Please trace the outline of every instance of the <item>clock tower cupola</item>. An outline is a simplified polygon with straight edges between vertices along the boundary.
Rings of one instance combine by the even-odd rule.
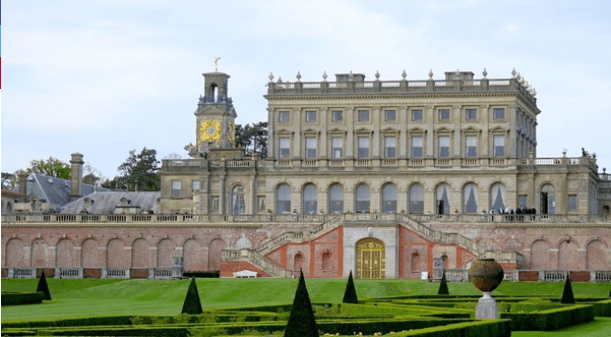
[[[208,157],[212,158],[229,157],[241,157],[241,150],[236,149],[235,138],[235,119],[237,116],[232,100],[228,95],[228,80],[230,76],[221,72],[216,71],[202,74],[204,78],[204,94],[199,98],[197,110],[195,111],[196,121],[196,145],[190,148],[190,155],[194,157]]]

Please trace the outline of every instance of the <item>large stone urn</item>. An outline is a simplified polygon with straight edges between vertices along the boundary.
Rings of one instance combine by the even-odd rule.
[[[483,297],[479,299],[476,309],[476,319],[498,319],[498,307],[495,301],[490,294],[494,290],[498,287],[502,281],[504,276],[504,272],[501,266],[493,259],[477,259],[469,270],[469,279],[479,290],[483,292]]]

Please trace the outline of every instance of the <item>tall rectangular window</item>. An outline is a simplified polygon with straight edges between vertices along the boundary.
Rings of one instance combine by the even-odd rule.
[[[317,112],[318,111],[306,111],[306,122],[316,122]]]
[[[504,136],[495,136],[494,135],[493,140],[494,157],[502,157],[504,156],[505,138]]]
[[[288,111],[280,111],[279,114],[279,120],[278,118],[279,123],[288,123],[290,120],[290,112]]]
[[[527,207],[527,195],[519,195],[518,200],[518,206],[521,210],[522,209]]]
[[[473,121],[477,119],[477,109],[466,109],[466,120],[471,121]]]
[[[392,136],[388,136],[384,137],[385,157],[388,158],[395,158],[396,156],[396,137]]]
[[[172,197],[175,198],[180,198],[182,193],[181,181],[174,180],[173,182],[172,180]]]
[[[312,159],[316,158],[317,140],[315,137],[310,137],[306,138],[306,158],[311,159]]]
[[[219,197],[217,196],[212,196],[210,200],[210,205],[211,211],[218,211],[219,209]]]
[[[332,137],[332,158],[337,159],[342,158],[343,156],[343,138],[339,137]]]
[[[358,158],[363,159],[369,158],[369,137],[358,137]]]
[[[465,139],[466,143],[465,156],[469,158],[476,158],[477,156],[477,136],[466,136]]]
[[[448,109],[439,109],[438,112],[438,119],[441,121],[446,121],[450,119],[450,110]]]
[[[290,154],[290,139],[287,137],[282,137],[280,138],[279,139],[279,158],[289,158]]]
[[[439,136],[438,139],[439,155],[438,153],[439,158],[449,158],[450,156],[450,137],[448,136]]]
[[[568,198],[568,210],[571,211],[576,211],[577,209],[577,196],[575,195],[569,195]]]
[[[369,120],[369,110],[358,110],[358,121],[361,122],[368,122]]]
[[[412,121],[422,121],[423,119],[423,110],[419,109],[415,109],[413,110],[412,111]]]
[[[263,196],[258,196],[257,198],[258,210],[259,212],[264,211],[265,211],[265,197]]]
[[[195,192],[199,191],[201,187],[201,184],[199,180],[193,180],[192,183],[192,191]]]
[[[343,121],[343,111],[337,110],[333,110],[332,113],[332,121],[334,122],[338,122]]]
[[[412,158],[422,158],[423,156],[423,137],[421,136],[412,136],[411,141],[412,154]]]
[[[505,118],[505,109],[503,108],[493,108],[493,119],[496,120],[501,120]]]
[[[385,121],[395,121],[396,119],[396,110],[385,110]]]

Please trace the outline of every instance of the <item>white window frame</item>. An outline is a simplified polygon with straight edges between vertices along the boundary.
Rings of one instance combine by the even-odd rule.
[[[424,117],[424,110],[422,109],[413,109],[412,112],[412,121],[423,121]],[[419,114],[419,116],[416,116],[416,114]],[[415,118],[418,117],[420,118]]]
[[[315,159],[317,156],[317,138],[315,137],[306,137],[305,140],[305,155],[306,159]]]
[[[465,110],[465,117],[466,121],[475,121],[477,120],[477,116],[478,110],[474,108],[468,108],[466,109]],[[470,116],[470,113],[473,113],[473,116]]]
[[[278,119],[278,123],[284,124],[286,123],[290,123],[290,111],[279,111]]]
[[[182,196],[182,181],[178,180],[173,180],[172,183],[172,198],[181,198]]]
[[[342,122],[343,120],[343,111],[341,110],[332,110],[331,114],[332,116],[332,122]]]
[[[505,118],[505,108],[494,108],[492,109],[493,115],[493,120],[504,120]]]
[[[335,159],[339,159],[343,158],[344,146],[343,137],[332,137],[331,140],[331,146],[332,146],[331,150],[332,158]]]
[[[357,118],[358,122],[363,123],[369,122],[370,118],[370,111],[368,110],[362,109],[357,111]]]
[[[278,155],[280,159],[286,159],[290,158],[291,148],[291,141],[290,137],[279,137],[279,151]],[[283,146],[283,145],[288,145],[284,147]]]
[[[317,111],[313,110],[308,110],[306,111],[305,112],[305,119],[307,123],[312,123],[316,122],[317,118]]]
[[[450,109],[438,109],[438,120],[441,121],[450,121]]]
[[[423,150],[424,140],[424,136],[422,135],[412,135],[411,138],[411,158],[423,158],[424,154],[424,148]],[[419,155],[415,154],[416,149],[419,149],[420,151]],[[419,138],[419,142],[414,141]],[[417,145],[421,145],[419,147],[415,146]],[[420,143],[418,144],[415,143]]]
[[[504,135],[493,135],[493,157],[505,157],[505,148],[506,140]]]
[[[450,158],[451,150],[451,137],[448,135],[440,135],[436,138],[438,138],[438,158]],[[446,149],[447,147],[447,154],[446,154],[444,149]]]
[[[357,139],[357,158],[360,159],[369,159],[370,157],[370,137],[368,136],[358,136]],[[361,145],[366,145],[366,147],[361,147]],[[366,151],[366,155],[365,153],[364,151]]]
[[[477,144],[478,140],[476,135],[466,135],[465,138],[465,157],[468,158],[476,158],[478,157]]]
[[[384,152],[385,158],[396,158],[397,153],[396,140],[396,136],[392,135],[394,136],[384,136]]]
[[[394,109],[387,109],[384,111],[385,117],[385,121],[387,122],[392,121],[396,121],[396,110]]]

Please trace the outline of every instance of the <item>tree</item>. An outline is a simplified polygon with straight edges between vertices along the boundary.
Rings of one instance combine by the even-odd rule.
[[[288,337],[319,336],[311,303],[304,279],[303,273],[300,269],[300,277],[294,300],[287,325],[284,336]]]
[[[186,314],[197,315],[201,314],[203,311],[195,280],[195,277],[193,277],[190,283],[185,299],[183,303],[182,314]]]
[[[358,298],[355,287],[352,274],[352,271],[350,271],[348,282],[345,291],[343,299],[343,303],[349,303],[358,304]]]
[[[49,157],[49,159],[35,159],[30,162],[30,167],[25,171],[28,173],[39,173],[44,174],[48,176],[55,177],[63,179],[71,179],[71,171],[70,164],[63,161],[57,158]]]
[[[258,154],[263,158],[267,157],[267,130],[268,122],[259,122],[257,123],[247,124],[243,126],[241,124],[237,124],[235,130],[235,136],[236,146],[241,147],[245,154]]]
[[[573,293],[572,287],[570,279],[570,272],[568,272],[567,275],[563,291],[562,300],[561,298],[561,303],[566,304],[573,304],[575,303],[575,299]]]
[[[447,282],[445,274],[445,270],[444,269],[442,276],[442,277],[438,291],[438,295],[449,295],[449,291],[448,289]]]
[[[146,147],[137,155],[135,149],[129,152],[129,157],[118,168],[120,175],[107,182],[103,183],[103,187],[114,189],[125,189],[131,191],[156,191],[160,190],[159,162],[156,158],[157,151],[153,149],[147,149]]]
[[[2,172],[1,175],[1,188],[4,189],[11,189],[14,187],[16,180],[16,175],[11,173],[6,172]]]
[[[46,278],[44,270],[43,271],[37,285],[37,287],[36,292],[40,292],[44,293],[45,297],[44,299],[46,300],[50,300],[52,299]]]

